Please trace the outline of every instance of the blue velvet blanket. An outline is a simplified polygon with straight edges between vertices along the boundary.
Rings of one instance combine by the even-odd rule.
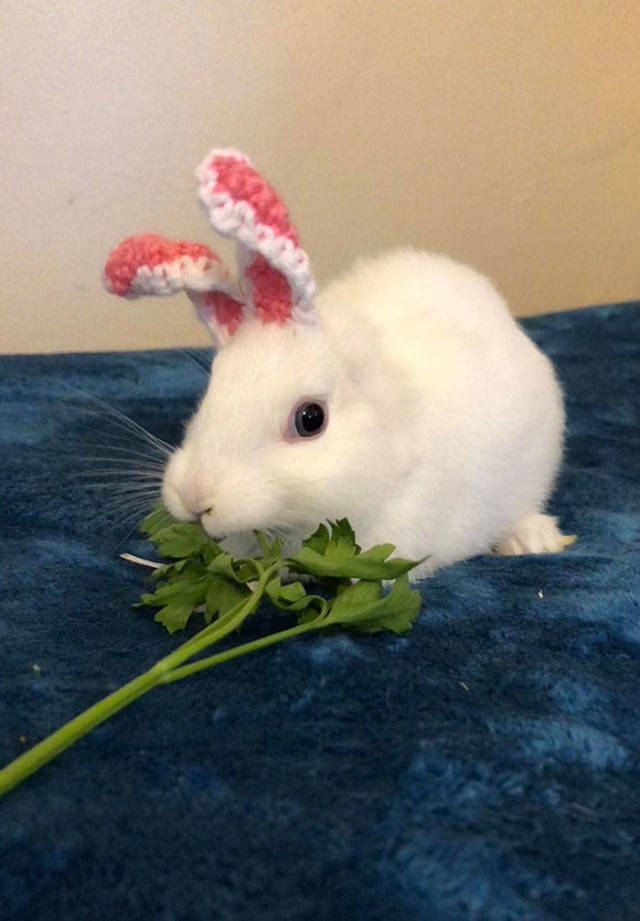
[[[568,399],[567,457],[550,509],[579,540],[563,554],[517,558],[481,557],[443,570],[422,585],[423,609],[412,632],[402,637],[334,635],[300,638],[152,692],[96,730],[0,801],[0,918],[27,921],[146,921],[351,919],[355,921],[560,921],[640,918],[640,302],[534,318],[524,325],[555,362]],[[119,552],[148,550],[133,528],[145,496],[126,484],[131,463],[145,462],[153,448],[99,400],[109,404],[171,443],[206,383],[197,352],[158,351],[142,353],[5,357],[0,360],[0,762],[6,762],[150,665],[182,640],[153,623],[151,612],[131,609],[146,584],[145,571],[119,559]]]

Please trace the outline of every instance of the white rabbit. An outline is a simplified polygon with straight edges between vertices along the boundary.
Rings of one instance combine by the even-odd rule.
[[[362,547],[390,541],[404,558],[429,558],[412,572],[412,579],[425,576],[439,566],[492,550],[511,554],[561,551],[568,541],[543,511],[561,460],[564,424],[563,398],[550,363],[514,321],[501,297],[486,278],[446,257],[408,249],[359,262],[315,299],[311,270],[283,203],[242,154],[214,149],[197,169],[201,197],[214,229],[237,240],[241,283],[238,287],[209,248],[150,236],[128,238],[112,253],[104,273],[108,289],[125,296],[186,290],[212,333],[217,348],[208,389],[164,473],[163,500],[176,519],[195,520],[236,553],[251,549],[254,528],[281,535],[293,546],[321,521],[348,517]]]

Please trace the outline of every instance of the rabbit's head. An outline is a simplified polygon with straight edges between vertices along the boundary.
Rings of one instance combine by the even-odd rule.
[[[258,528],[283,532],[314,526],[320,518],[339,517],[349,506],[344,471],[358,465],[358,431],[372,424],[359,403],[343,351],[328,341],[313,302],[315,285],[307,254],[299,246],[298,234],[280,197],[241,153],[214,149],[197,169],[199,196],[214,230],[237,241],[238,281],[234,279],[216,255],[206,246],[166,240],[154,235],[127,238],[111,254],[103,275],[109,291],[128,297],[185,290],[211,332],[217,352],[205,397],[188,425],[183,442],[169,460],[164,474],[163,501],[178,519],[199,520],[211,536],[222,537]]]

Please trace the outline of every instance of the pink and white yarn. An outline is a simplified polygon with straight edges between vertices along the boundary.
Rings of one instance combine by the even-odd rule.
[[[236,286],[227,267],[211,249],[203,244],[173,241],[156,234],[141,234],[125,238],[111,253],[102,275],[107,291],[126,298],[135,298],[146,295],[171,295],[183,289],[195,305],[199,317],[210,329],[218,345],[222,345],[238,328],[244,316]]]
[[[253,313],[264,323],[284,323],[288,321],[312,324],[318,319],[313,305],[315,283],[307,254],[300,246],[297,231],[290,220],[288,210],[276,192],[253,167],[246,156],[233,149],[213,149],[196,170],[200,198],[214,230],[236,241],[238,265],[244,296],[219,257],[205,245],[167,239],[156,234],[144,234],[126,238],[111,252],[104,271],[104,284],[110,292],[130,299],[143,295],[168,295],[184,290],[195,305],[200,319],[208,325],[217,347],[222,347],[236,331],[248,312]]]
[[[199,197],[208,214],[211,226],[217,232],[238,242],[238,262],[240,273],[250,281],[255,308],[267,321],[271,294],[278,305],[274,319],[288,315],[301,322],[314,322],[313,300],[316,288],[307,254],[299,245],[298,232],[292,224],[286,207],[276,192],[254,168],[246,156],[234,149],[214,149],[204,159],[195,172],[199,185]],[[282,286],[269,271],[269,266],[286,279],[291,291],[289,304]]]

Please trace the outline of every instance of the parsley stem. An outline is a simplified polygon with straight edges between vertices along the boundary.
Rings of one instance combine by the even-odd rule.
[[[263,596],[267,584],[272,576],[278,569],[279,565],[275,564],[262,572],[254,589],[248,597],[208,626],[204,628],[162,660],[168,670],[179,666],[198,652],[221,639],[240,626],[245,619],[257,608]]]
[[[317,618],[312,621],[299,624],[295,626],[254,640],[213,655],[174,669],[166,673],[161,679],[161,683],[166,684],[185,678],[192,674],[236,657],[258,650],[308,631],[321,629],[325,625]]]
[[[101,723],[153,688],[167,681],[167,676],[173,673],[189,659],[202,650],[218,641],[235,629],[257,608],[269,580],[278,567],[274,565],[261,572],[256,588],[245,600],[159,661],[148,670],[78,715],[42,741],[0,770],[0,798],[6,793],[93,729]]]
[[[80,738],[104,721],[160,683],[162,676],[155,670],[155,666],[134,679],[78,715],[55,732],[11,762],[0,771],[0,797],[58,755]]]

